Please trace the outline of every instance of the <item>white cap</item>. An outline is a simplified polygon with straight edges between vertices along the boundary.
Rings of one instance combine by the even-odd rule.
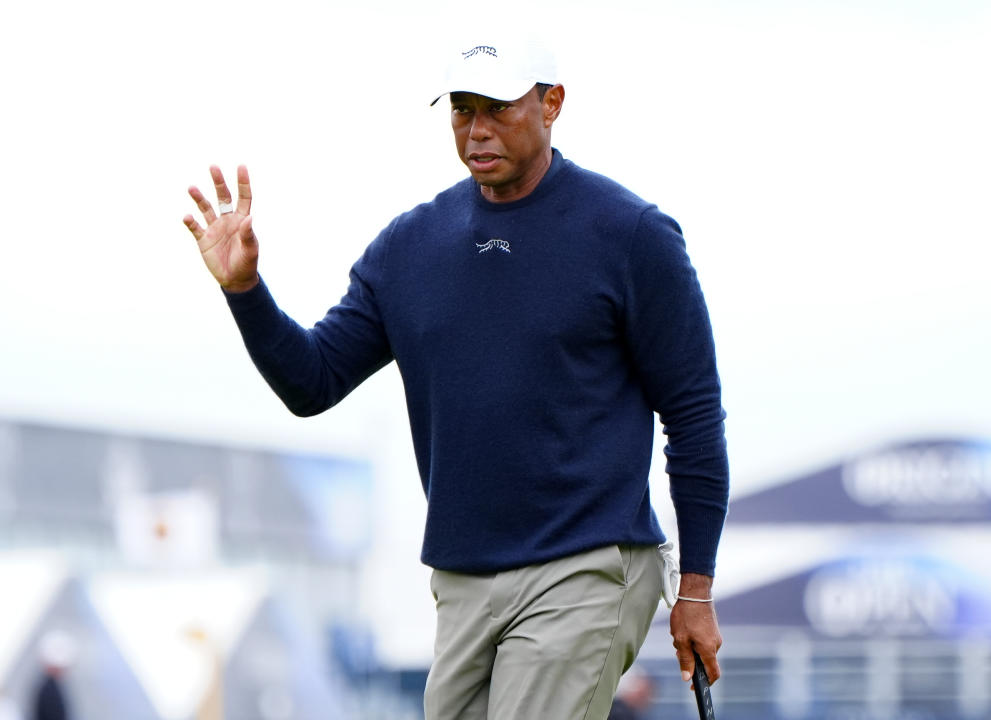
[[[443,95],[453,92],[468,92],[499,100],[515,100],[525,95],[537,83],[555,84],[557,80],[557,69],[553,56],[548,49],[539,43],[532,41],[525,41],[470,45],[451,57],[447,70],[445,89],[429,103],[433,106]]]

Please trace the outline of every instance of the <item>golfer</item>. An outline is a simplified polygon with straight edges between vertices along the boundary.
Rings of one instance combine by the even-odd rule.
[[[727,506],[728,473],[721,394],[708,312],[677,222],[614,181],[576,166],[551,145],[551,133],[566,97],[549,53],[532,43],[505,44],[485,39],[463,45],[433,101],[448,95],[456,150],[471,176],[389,222],[353,266],[345,296],[313,327],[306,329],[281,312],[258,271],[259,244],[252,227],[248,169],[238,167],[236,200],[218,167],[211,167],[218,208],[195,186],[188,190],[204,219],[184,218],[210,271],[219,282],[252,360],[289,410],[304,417],[327,411],[378,369],[395,360],[402,375],[417,464],[428,505],[421,560],[434,569],[430,586],[438,608],[435,653],[424,698],[426,720],[604,720],[620,678],[638,654],[667,582],[672,636],[684,678],[688,679],[697,650],[712,681],[720,677],[716,654],[722,641],[710,595],[716,554]],[[677,516],[681,579],[673,588],[671,546],[652,509],[648,486],[656,413],[664,427],[670,491]],[[616,99],[622,129],[650,135],[649,119],[624,112]]]

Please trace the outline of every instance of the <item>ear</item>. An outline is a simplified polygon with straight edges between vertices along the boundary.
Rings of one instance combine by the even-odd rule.
[[[565,95],[565,91],[563,85],[557,84],[547,90],[542,101],[542,108],[545,128],[550,128],[560,114],[562,109]]]

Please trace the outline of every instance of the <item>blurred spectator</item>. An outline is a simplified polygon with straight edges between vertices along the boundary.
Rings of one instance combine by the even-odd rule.
[[[41,639],[40,651],[43,673],[35,694],[32,720],[70,720],[71,716],[65,692],[62,685],[62,676],[71,666],[75,658],[75,644],[69,636],[60,632],[50,632]]]
[[[188,638],[199,645],[206,654],[209,662],[210,674],[207,688],[196,712],[195,720],[223,720],[224,716],[223,659],[219,650],[209,634],[203,629],[199,627],[190,627],[186,634]]]
[[[648,710],[652,701],[654,692],[653,683],[649,675],[638,666],[634,665],[621,677],[613,704],[607,720],[646,720]]]

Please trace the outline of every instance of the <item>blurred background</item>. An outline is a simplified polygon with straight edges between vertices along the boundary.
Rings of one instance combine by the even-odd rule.
[[[344,294],[349,266],[391,218],[462,178],[443,104],[433,108],[445,53],[507,26],[543,33],[558,52],[567,98],[554,141],[566,157],[623,183],[680,221],[710,306],[724,388],[733,483],[731,511],[718,562],[716,592],[725,641],[714,698],[718,717],[844,720],[985,720],[991,716],[991,296],[988,284],[991,181],[991,8],[981,0],[503,2],[478,8],[452,2],[142,2],[39,0],[0,8],[0,199],[4,277],[0,285],[0,718],[31,718],[36,697],[68,703],[72,718],[150,720],[417,719],[432,647],[433,608],[419,552],[425,505],[414,462],[398,371],[388,366],[326,415],[304,420],[291,416],[257,376],[222,299],[180,218],[193,209],[186,187],[209,187],[208,165],[250,167],[263,275],[284,310],[307,325]],[[694,699],[678,676],[662,607],[638,664],[647,686],[643,718],[692,718]],[[675,534],[658,434],[652,498],[663,525]]]

